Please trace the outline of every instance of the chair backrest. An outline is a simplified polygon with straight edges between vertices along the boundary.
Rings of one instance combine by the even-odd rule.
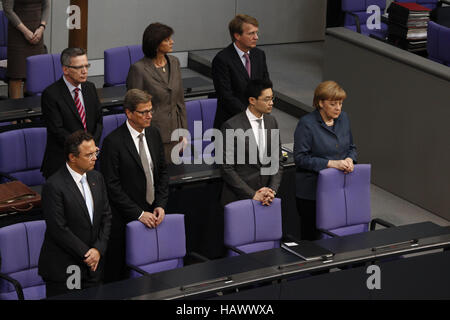
[[[434,61],[450,66],[450,28],[440,25],[432,21],[428,22],[427,48],[428,54],[428,58]]]
[[[368,225],[371,219],[370,196],[370,182],[371,164],[355,165],[353,172],[346,174],[339,170],[332,168],[321,170],[318,177],[316,197],[316,224],[317,228],[327,230],[339,235],[344,235],[368,231]]]
[[[43,54],[26,57],[27,94],[32,95],[41,95],[44,90],[50,85],[59,79],[60,79],[63,74],[60,59],[60,54]]]
[[[367,8],[372,5],[377,5],[380,9],[382,15],[386,6],[386,0],[342,0],[341,7],[343,12],[350,12],[356,14],[359,18],[360,24],[365,26],[367,18],[371,15],[366,13]],[[345,14],[344,26],[352,26],[356,24],[354,17],[349,14]]]
[[[104,138],[117,128],[123,124],[126,120],[127,119],[125,114],[124,113],[120,113],[118,114],[114,114],[103,116],[103,129],[101,138],[99,144],[99,148],[101,148]]]
[[[226,205],[224,209],[224,241],[225,245],[232,246],[246,253],[261,251],[279,247],[282,233],[281,199],[275,198],[270,206],[264,206],[258,201],[250,199],[236,201]],[[229,256],[237,255],[235,252],[230,250],[228,253]]]
[[[8,32],[8,20],[6,17],[5,13],[2,11],[0,11],[0,60],[8,59],[7,58],[7,52]]]
[[[132,65],[144,57],[141,45],[134,45],[132,46],[127,46],[119,47],[108,49],[104,51],[104,82],[105,86],[114,86],[125,85],[129,70]]]
[[[41,127],[35,128],[26,128],[7,131],[0,133],[0,171],[8,174],[16,178],[29,186],[42,185],[45,181],[40,171],[46,145],[46,128]]]
[[[183,258],[186,254],[184,215],[180,214],[167,214],[161,224],[156,228],[152,229],[148,228],[139,221],[134,221],[127,224],[126,229],[126,261],[127,265],[133,265],[149,273],[154,273],[181,267],[183,266]],[[130,278],[141,276],[137,272],[131,271]]]
[[[46,226],[44,219],[35,221],[20,223],[0,228],[0,251],[1,261],[0,272],[9,276],[19,282],[22,286],[25,299],[35,300],[45,298],[46,294],[45,283],[38,274],[38,263],[40,252],[44,238]],[[0,279],[0,300],[13,300],[18,299],[17,295],[12,284],[4,280]]]

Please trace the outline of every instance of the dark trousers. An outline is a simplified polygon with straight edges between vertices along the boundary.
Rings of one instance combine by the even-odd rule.
[[[316,227],[316,200],[311,200],[296,198],[297,210],[300,217],[300,222],[301,240],[308,240],[312,241],[320,238],[320,234]]]

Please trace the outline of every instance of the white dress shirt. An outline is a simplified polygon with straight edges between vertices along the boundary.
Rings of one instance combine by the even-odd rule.
[[[245,53],[250,54],[250,51],[246,52],[243,51],[238,48],[234,42],[233,43],[233,44],[240,58],[242,63],[243,63],[244,69],[246,65],[246,60],[244,56]]]
[[[75,97],[75,91],[74,93],[75,88],[79,88],[79,97],[80,101],[85,108],[85,105],[81,88],[81,84],[80,84],[76,87],[74,86],[69,82],[67,80],[64,75],[63,78],[63,79],[71,94],[73,100]],[[85,112],[86,114],[86,111]]]
[[[263,134],[263,149],[266,144],[266,136],[264,133],[265,128],[264,123],[264,118],[263,120],[264,115],[261,116],[261,118],[257,118],[247,107],[246,112],[247,118],[248,118],[252,128],[255,137],[256,143],[257,141],[258,148],[260,148],[258,138],[259,137],[258,132],[258,126],[259,128],[258,121],[255,120],[262,119],[261,126],[262,126]]]
[[[81,175],[73,170],[66,162],[66,166],[68,170],[75,182],[80,192],[84,199],[85,199],[85,197],[81,180],[83,176],[86,176],[86,172],[82,175]],[[90,193],[91,197],[92,200],[93,198],[92,193],[88,183],[88,192]],[[93,221],[93,217],[91,217],[91,221]],[[86,178],[87,180],[87,177]]]

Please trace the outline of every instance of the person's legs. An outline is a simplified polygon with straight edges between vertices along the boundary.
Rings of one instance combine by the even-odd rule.
[[[301,239],[304,240],[311,240],[311,241],[319,239],[319,233],[316,227],[316,201],[312,200],[302,199],[296,198],[297,202],[297,210],[300,217]]]
[[[23,97],[22,90],[22,85],[23,83],[21,79],[10,79],[8,84],[9,96],[10,99],[18,99]]]

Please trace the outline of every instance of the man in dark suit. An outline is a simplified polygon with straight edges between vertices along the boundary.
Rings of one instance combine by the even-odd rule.
[[[269,80],[269,75],[266,63],[265,53],[256,47],[258,36],[258,21],[251,16],[239,14],[229,24],[229,30],[232,42],[229,46],[219,52],[212,61],[212,75],[215,89],[217,94],[218,102],[214,125],[215,128],[220,129],[222,124],[228,119],[247,108],[248,102],[245,97],[245,89],[250,79],[265,79]]]
[[[156,227],[163,221],[169,192],[168,181],[168,176],[162,140],[158,129],[150,126],[152,115],[151,95],[138,89],[132,89],[127,92],[124,101],[124,107],[127,118],[126,122],[106,137],[103,143],[101,157],[101,170],[104,175],[108,190],[113,215],[112,230],[106,259],[105,280],[109,282],[122,279],[125,275],[125,225],[131,221],[138,220],[150,228]]]
[[[246,94],[248,102],[248,108],[226,121],[222,127],[222,134],[225,140],[224,147],[224,162],[221,168],[222,177],[224,181],[221,199],[223,205],[239,200],[248,199],[258,200],[264,205],[270,205],[277,192],[282,176],[280,136],[276,119],[270,115],[273,105],[273,98],[272,83],[268,80],[250,80],[246,90]]]
[[[79,130],[68,137],[65,144],[66,165],[62,166],[46,183],[43,188],[42,195],[43,212],[46,222],[46,232],[39,259],[38,271],[46,283],[47,297],[67,293],[71,288],[70,283],[77,288],[77,283],[82,286],[77,289],[82,289],[101,284],[103,272],[104,257],[111,226],[111,213],[105,184],[101,174],[93,170],[97,158],[98,150],[91,134]],[[82,277],[72,282],[69,278],[73,272]],[[78,268],[78,273],[74,271]]]
[[[63,72],[63,76],[57,81],[44,90],[41,100],[42,110],[47,129],[47,142],[41,170],[45,178],[48,178],[62,166],[64,165],[64,140],[72,133],[81,129],[92,134],[96,145],[98,145],[101,137],[103,125],[102,118],[102,112],[95,85],[87,80],[89,64],[85,50],[80,48],[66,48],[61,55],[61,61]]]

